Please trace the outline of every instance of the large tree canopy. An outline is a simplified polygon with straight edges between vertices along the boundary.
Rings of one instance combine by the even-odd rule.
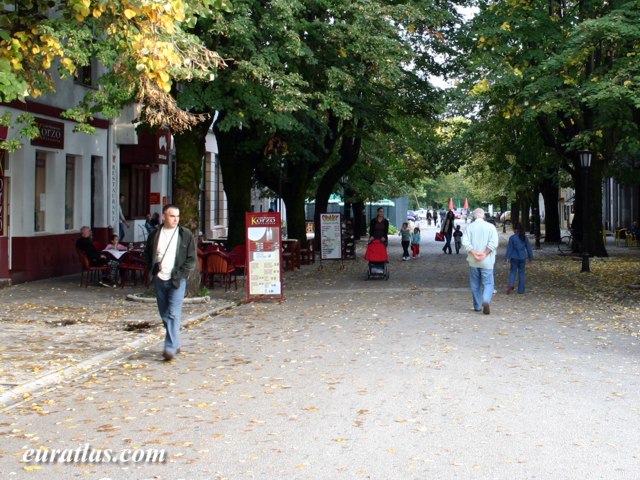
[[[115,116],[124,104],[136,99],[141,107],[141,120],[151,125],[168,125],[175,131],[181,131],[195,124],[200,118],[178,108],[170,92],[175,81],[210,80],[223,62],[215,52],[209,49],[195,36],[187,33],[199,17],[209,15],[211,10],[231,8],[227,0],[167,0],[163,1],[115,0],[26,0],[18,2],[1,0],[0,8],[0,102],[35,98],[55,91],[55,74],[65,77],[77,76],[79,69],[90,65],[94,57],[105,69],[106,73],[99,81],[100,88],[89,92],[82,103],[67,113],[84,128],[93,115],[100,112],[108,116]]]
[[[589,253],[607,255],[600,236],[601,178],[608,173],[609,166],[638,153],[639,99],[637,87],[640,8],[638,1],[597,2],[586,1],[526,0],[498,2],[480,0],[478,13],[460,38],[458,60],[463,67],[464,88],[477,102],[473,111],[482,131],[499,132],[508,148],[513,151],[503,159],[518,158],[519,170],[511,169],[513,182],[521,183],[525,179],[534,189],[540,174],[548,176],[546,184],[556,184],[557,168],[563,168],[573,177],[579,213],[574,224],[578,231],[588,231]],[[592,212],[587,225],[580,225],[581,213],[586,207],[587,194],[578,180],[579,171],[577,151],[587,149],[595,153],[588,184]],[[522,141],[508,141],[508,133],[524,132],[519,137]],[[532,142],[526,136],[535,135],[541,142]],[[502,170],[508,172],[507,164],[501,162]],[[524,146],[527,156],[519,154]]]
[[[437,102],[426,79],[436,63],[432,61],[436,48],[445,48],[446,33],[457,23],[454,6],[465,1],[429,2],[408,0],[400,2],[335,0],[271,2],[237,0],[232,13],[219,12],[213,23],[200,22],[198,36],[209,39],[209,45],[224,57],[234,59],[214,82],[192,83],[179,93],[180,104],[199,112],[221,112],[214,126],[220,149],[220,159],[230,210],[230,236],[241,239],[240,227],[233,220],[249,208],[247,191],[253,176],[285,198],[288,220],[295,236],[304,233],[304,199],[317,192],[327,198],[337,183],[356,163],[366,136],[369,151],[379,150],[373,145],[393,138],[396,164],[405,158],[412,166],[414,176],[426,172],[418,157],[428,145],[417,140],[426,128],[409,129],[409,117],[427,119],[435,109],[424,106]]]

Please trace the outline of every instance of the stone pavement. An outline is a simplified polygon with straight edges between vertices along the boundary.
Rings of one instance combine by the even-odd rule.
[[[314,479],[537,478],[636,479],[640,470],[640,401],[639,291],[628,287],[639,275],[637,250],[611,248],[609,259],[592,259],[592,274],[579,274],[580,263],[546,246],[528,268],[526,295],[504,295],[507,267],[498,263],[491,316],[471,311],[464,255],[442,255],[430,229],[423,229],[423,256],[402,263],[397,238],[390,247],[390,280],[366,280],[366,261],[322,262],[285,275],[285,302],[237,304],[243,293],[214,291],[215,307],[225,309],[210,317],[211,305],[191,306],[187,317],[197,320],[183,331],[184,354],[172,363],[160,362],[161,330],[143,331],[124,326],[158,322],[154,307],[124,301],[120,291],[77,287],[77,277],[13,287],[0,292],[3,325],[1,366],[3,383],[15,389],[39,378],[55,378],[30,392],[3,413],[0,470],[12,478],[57,478]],[[165,449],[169,459],[164,463],[29,464],[21,461],[27,448],[74,449],[88,444],[97,449]],[[65,378],[52,377],[52,371],[85,364]],[[625,275],[607,275],[624,265]]]

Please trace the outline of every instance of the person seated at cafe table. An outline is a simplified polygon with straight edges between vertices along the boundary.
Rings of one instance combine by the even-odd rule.
[[[91,266],[96,266],[111,265],[107,255],[98,251],[93,243],[91,227],[83,226],[80,231],[81,237],[76,240],[76,247],[85,254]],[[115,277],[113,277],[112,267],[111,269],[104,270],[103,276],[99,284],[105,287],[115,287]]]
[[[120,243],[119,242],[120,238],[117,234],[113,234],[109,243],[105,247],[102,251],[107,253],[109,257],[109,264],[112,271],[110,276],[114,279],[116,279],[118,274],[118,267],[120,262],[125,254],[128,250],[126,246]]]
[[[149,213],[146,215],[145,222],[145,228],[147,231],[149,233],[159,225],[160,221],[160,216],[156,211],[153,215]]]
[[[118,242],[120,239],[118,235],[114,234],[112,236],[110,241],[103,250],[108,252],[111,251],[120,251],[122,252],[127,251],[127,247]]]

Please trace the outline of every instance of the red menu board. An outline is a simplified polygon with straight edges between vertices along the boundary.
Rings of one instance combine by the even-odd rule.
[[[283,287],[281,224],[280,212],[269,212],[267,213],[246,213],[245,219],[246,231],[246,250],[247,254],[246,265],[246,283],[247,301],[262,300],[283,300]]]

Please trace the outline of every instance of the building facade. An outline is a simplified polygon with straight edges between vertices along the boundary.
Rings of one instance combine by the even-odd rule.
[[[171,201],[172,182],[175,165],[170,132],[165,129],[154,131],[142,130],[134,123],[135,105],[127,108],[113,121],[98,118],[91,124],[97,129],[94,135],[73,132],[75,123],[60,116],[64,110],[77,104],[90,86],[92,75],[85,75],[83,80],[58,80],[57,94],[44,96],[35,101],[0,104],[0,115],[9,111],[14,119],[25,112],[32,115],[40,132],[39,138],[26,142],[15,152],[0,151],[0,284],[12,284],[75,273],[82,268],[74,248],[81,226],[91,226],[95,242],[106,244],[111,234],[118,231],[120,194],[124,195],[123,212],[129,224],[125,231],[124,242],[140,242],[146,240],[145,217],[147,213],[161,212],[162,206]],[[226,203],[216,165],[217,153],[215,139],[212,134],[207,144],[207,157],[202,165],[207,175],[203,193],[207,221],[211,226],[226,225]],[[0,139],[16,137],[18,125],[0,130]]]

